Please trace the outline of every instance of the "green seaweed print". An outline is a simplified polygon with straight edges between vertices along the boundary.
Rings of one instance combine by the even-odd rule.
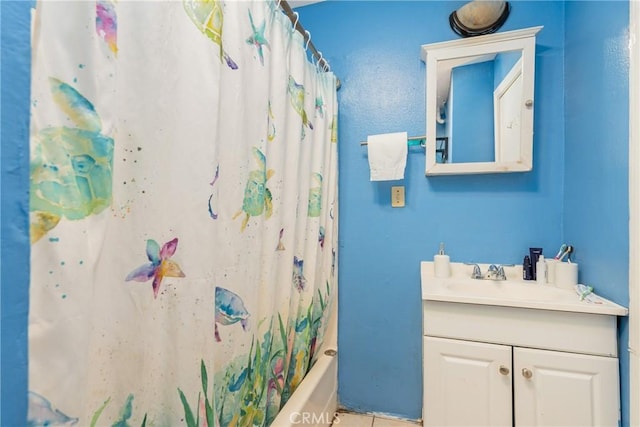
[[[131,427],[130,419],[133,417],[133,404],[134,396],[133,394],[129,394],[126,399],[124,404],[120,410],[118,417],[111,425],[111,427]],[[101,416],[105,408],[109,405],[111,398],[109,398],[94,412],[89,425],[91,427],[96,427]],[[140,426],[142,427],[146,427],[147,421],[147,413],[145,413]]]
[[[280,314],[271,318],[268,329],[261,338],[253,337],[249,353],[238,357],[216,372],[214,382],[216,424],[222,427],[263,426],[271,425],[279,410],[293,393],[315,361],[317,344],[321,338],[322,325],[325,324],[330,293],[330,287],[327,281],[325,294],[319,289],[307,308],[302,308],[300,315],[286,324]],[[188,423],[188,427],[197,426],[197,415],[186,415],[189,411],[185,405],[185,420],[192,419],[194,424]]]
[[[209,427],[214,427],[214,412],[212,404],[213,399],[210,400],[208,394],[208,376],[206,366],[203,359],[201,362],[201,378],[202,392],[198,392],[198,397],[195,409],[195,414],[183,391],[179,388],[177,389],[185,414],[184,418],[187,425],[187,427],[200,427],[200,409],[201,405],[204,405],[204,412],[206,423],[205,425]],[[201,397],[201,393],[205,396],[203,401]]]
[[[283,359],[286,354],[281,344],[277,350],[270,330],[264,334],[262,341],[256,338],[252,339],[251,347],[248,355],[240,356],[215,375],[216,416],[218,423],[221,427],[260,426],[269,425],[279,409],[279,403],[283,382]],[[280,382],[275,386],[279,374]]]
[[[112,196],[112,173],[114,140],[102,133],[102,122],[93,105],[72,86],[51,76],[49,82],[53,100],[77,127],[56,126],[44,128],[35,136],[30,167],[30,224],[31,242],[34,243],[57,225],[62,217],[72,220],[78,220],[101,212],[111,204]]]
[[[286,386],[283,392],[283,397],[285,401],[291,396],[313,364],[317,356],[316,351],[318,341],[322,339],[322,326],[326,321],[329,298],[331,290],[328,282],[326,282],[326,292],[323,298],[321,290],[317,288],[317,294],[310,305],[298,317],[295,322],[295,338],[292,347],[289,351],[292,356],[290,360]]]

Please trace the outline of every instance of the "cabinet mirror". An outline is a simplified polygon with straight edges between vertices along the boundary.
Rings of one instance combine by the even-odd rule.
[[[543,27],[535,27],[526,29],[431,44],[422,46],[422,58],[426,64],[426,175],[469,174],[513,172],[523,172],[532,170],[535,54],[535,34]]]

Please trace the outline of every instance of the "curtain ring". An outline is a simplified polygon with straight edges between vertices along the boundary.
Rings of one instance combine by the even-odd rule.
[[[308,48],[309,44],[311,40],[311,35],[309,31],[307,30],[305,30],[305,33],[307,37],[307,40],[305,46],[305,52]]]
[[[275,8],[273,9],[273,13],[280,11],[282,12],[281,5],[282,0],[277,0],[277,2]]]
[[[322,52],[319,52],[320,56],[319,64],[321,61],[322,63],[322,68],[324,72],[330,72],[330,65],[329,65],[327,60],[323,58]]]
[[[296,17],[294,24],[293,22],[292,33],[296,30],[297,23],[298,25],[299,17],[299,13],[297,11],[293,13]]]
[[[319,58],[318,61],[318,65],[321,66],[323,71],[325,72],[329,72],[332,70],[331,69],[327,61],[323,57],[323,55],[321,51],[318,51]]]
[[[323,57],[323,55],[321,51],[318,51],[318,60],[317,65],[323,69],[324,71],[325,65],[323,64],[323,60],[326,64],[326,62]]]

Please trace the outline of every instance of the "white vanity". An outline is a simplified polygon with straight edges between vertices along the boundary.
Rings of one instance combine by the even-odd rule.
[[[627,316],[627,309],[597,296],[595,302],[582,301],[575,292],[529,281],[522,281],[522,267],[503,267],[508,280],[501,281],[470,279],[474,266],[458,263],[451,263],[451,277],[435,278],[433,262],[421,262],[421,275],[423,315],[423,419],[426,426],[617,426],[620,418],[619,373],[617,346],[617,316]],[[487,271],[487,265],[480,265],[482,271]]]

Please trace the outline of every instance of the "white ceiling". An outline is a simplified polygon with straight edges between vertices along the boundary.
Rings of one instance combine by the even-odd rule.
[[[290,6],[295,9],[296,8],[312,4],[317,3],[324,0],[287,0]]]

